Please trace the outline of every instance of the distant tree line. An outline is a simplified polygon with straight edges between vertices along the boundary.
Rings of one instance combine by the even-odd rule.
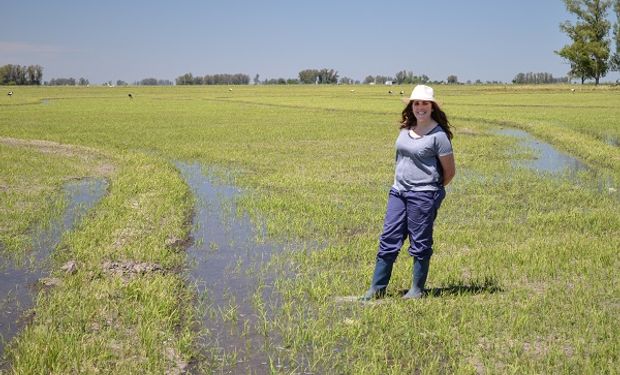
[[[219,74],[200,76],[195,76],[191,73],[187,73],[183,75],[176,78],[176,85],[216,85],[220,84],[237,85],[246,85],[250,83],[250,79],[249,75],[244,74],[240,73],[234,74]]]
[[[272,78],[261,81],[259,74],[256,74],[253,80],[254,84],[276,85],[305,84],[359,84],[360,80],[355,80],[349,77],[343,77],[339,78],[337,71],[325,68],[323,69],[307,69],[303,70],[298,73],[298,78]]]
[[[360,81],[358,80],[354,80],[353,78],[347,77],[343,77],[339,78],[339,83],[342,84],[360,84]]]
[[[543,72],[537,73],[529,72],[527,73],[518,73],[512,81],[512,83],[517,84],[545,84],[562,83],[566,83],[569,81],[568,77],[562,77],[556,78],[550,73]]]
[[[334,84],[338,83],[338,72],[333,69],[324,68],[319,70],[317,69],[307,69],[303,70],[298,73],[299,79],[300,82],[306,84]]]
[[[169,80],[158,79],[154,78],[145,78],[141,80],[134,82],[134,85],[141,86],[164,86],[173,85],[173,82]],[[117,83],[118,87],[123,85],[123,84],[119,84],[118,80]],[[125,84],[126,85],[123,81],[119,81]]]
[[[369,75],[364,79],[363,83],[366,84],[372,84],[370,83],[377,84],[384,84],[388,81],[394,81],[393,77],[378,75],[375,76]]]
[[[84,78],[80,78],[77,80],[74,78],[54,78],[49,81],[44,83],[45,85],[54,86],[85,86],[89,85],[89,81],[88,80]]]
[[[282,78],[273,78],[269,79],[266,79],[261,82],[259,80],[258,84],[273,85],[283,85],[300,84],[300,80],[293,78],[286,78],[288,79]]]
[[[391,82],[398,85],[405,84],[422,84],[431,83],[435,84],[444,83],[441,81],[432,81],[427,75],[423,74],[419,76],[410,71],[403,70],[396,73],[394,77],[390,76],[376,75],[377,76],[369,75],[364,79],[363,84],[384,84],[387,82]],[[449,84],[459,84],[457,75],[449,75],[446,82]]]
[[[430,82],[430,78],[426,75],[417,76],[411,71],[402,70],[396,73],[394,80],[396,84],[422,84]]]
[[[27,66],[8,64],[0,67],[0,85],[42,85],[43,69],[40,65],[31,65]]]

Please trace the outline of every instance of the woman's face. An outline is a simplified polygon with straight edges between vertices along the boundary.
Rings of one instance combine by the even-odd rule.
[[[414,100],[412,107],[414,115],[418,122],[422,121],[427,121],[431,119],[431,114],[433,110],[431,101]]]

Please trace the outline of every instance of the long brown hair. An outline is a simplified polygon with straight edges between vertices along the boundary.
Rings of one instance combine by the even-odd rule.
[[[448,120],[446,115],[435,102],[431,102],[433,110],[431,114],[431,118],[436,121],[448,137],[449,140],[452,140],[453,134],[451,130],[450,131],[451,126]],[[411,128],[417,125],[417,120],[413,112],[413,101],[409,101],[409,102],[402,112],[401,124],[400,129],[407,128]]]

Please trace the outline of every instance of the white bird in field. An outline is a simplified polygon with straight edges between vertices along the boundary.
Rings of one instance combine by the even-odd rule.
[[[390,95],[394,93],[392,92],[394,91],[390,90],[388,92]]]
[[[230,88],[229,87],[229,91],[232,91],[234,89]]]
[[[400,93],[400,95],[403,95],[404,93],[405,92],[401,90]]]
[[[573,88],[571,88],[571,92],[574,93],[575,91],[575,89]]]
[[[11,92],[10,90],[7,95],[10,96],[14,95],[13,94],[12,90]]]
[[[351,94],[352,93],[356,91],[353,89],[350,90]]]

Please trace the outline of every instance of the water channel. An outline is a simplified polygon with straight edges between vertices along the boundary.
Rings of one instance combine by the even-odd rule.
[[[38,281],[49,274],[49,258],[52,252],[58,245],[64,233],[73,229],[85,216],[92,207],[105,195],[108,183],[105,179],[95,178],[87,178],[69,182],[63,186],[63,192],[68,203],[64,213],[43,226],[34,229],[32,234],[33,246],[27,261],[17,261],[7,256],[0,259],[0,353],[4,353],[5,346],[19,331],[23,326],[23,315],[33,306],[38,288]]]
[[[267,327],[267,320],[273,307],[276,303],[273,291],[273,276],[265,273],[263,268],[273,255],[284,250],[281,246],[263,241],[265,236],[264,228],[257,230],[247,215],[238,215],[236,201],[242,194],[240,190],[231,186],[217,183],[203,172],[200,164],[176,162],[176,166],[196,198],[191,236],[194,242],[188,249],[190,279],[196,284],[198,294],[204,299],[205,307],[203,326],[206,331],[202,345],[210,362],[216,363],[216,368],[211,370],[219,373],[270,374],[270,366],[287,369],[278,358],[278,351],[283,349],[273,344],[279,341]]]
[[[520,145],[534,152],[537,156],[531,160],[517,160],[513,162],[513,165],[518,167],[522,166],[536,171],[557,174],[567,172],[571,174],[575,174],[582,171],[587,171],[589,168],[583,163],[577,159],[565,153],[559,151],[549,144],[541,141],[537,139],[525,131],[519,129],[509,128],[503,128],[495,132],[499,135],[514,137],[519,140]]]
[[[569,179],[577,184],[594,189],[600,193],[611,194],[620,199],[620,192],[613,180],[611,176],[602,174],[594,170],[578,159],[566,153],[559,151],[553,146],[534,137],[525,131],[519,129],[509,128],[503,128],[495,131],[495,134],[516,138],[519,142],[520,146],[534,153],[535,157],[532,159],[522,160],[514,160],[512,163],[515,168],[523,167],[540,173]],[[587,173],[588,177],[585,177],[584,173]]]

